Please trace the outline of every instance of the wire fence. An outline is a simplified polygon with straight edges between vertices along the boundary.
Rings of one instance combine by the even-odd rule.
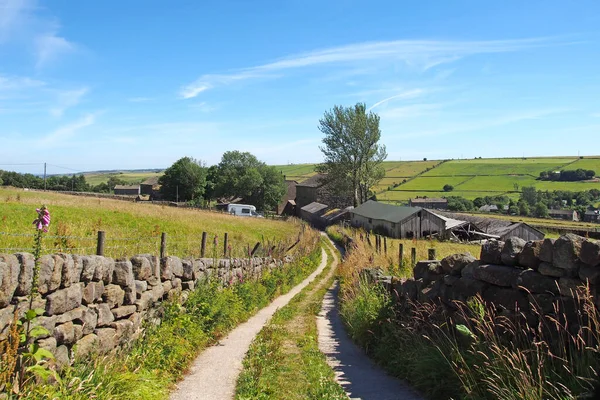
[[[94,254],[117,258],[128,257],[139,254],[152,254],[162,257],[170,255],[181,257],[236,258],[247,258],[253,256],[281,256],[292,246],[300,241],[301,235],[280,240],[262,238],[260,241],[253,243],[241,240],[235,235],[204,232],[200,235],[181,235],[164,232],[155,235],[134,237],[112,237],[103,231],[98,231],[95,235],[85,236],[63,235],[43,235],[41,255],[60,253],[80,254],[84,255]],[[34,252],[34,239],[36,235],[32,233],[0,232],[0,253]]]

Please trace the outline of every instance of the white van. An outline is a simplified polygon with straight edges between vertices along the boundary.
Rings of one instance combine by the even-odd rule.
[[[227,212],[233,215],[239,216],[258,217],[263,217],[256,212],[256,207],[252,205],[236,204],[229,204],[227,208]]]

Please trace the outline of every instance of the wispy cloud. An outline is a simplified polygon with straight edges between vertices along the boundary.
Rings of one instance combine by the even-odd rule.
[[[94,124],[96,120],[96,114],[87,114],[81,118],[69,124],[60,127],[43,137],[39,142],[45,146],[54,146],[58,145],[63,144],[69,139],[70,139],[79,131]]]
[[[46,83],[40,80],[34,79],[28,77],[10,76],[4,76],[0,75],[0,92],[7,91],[16,91],[25,90],[30,88],[39,87],[46,85]]]
[[[453,62],[467,56],[478,54],[512,52],[550,44],[552,40],[545,38],[528,38],[513,40],[467,41],[406,40],[361,43],[298,54],[269,63],[258,66],[243,69],[227,74],[209,74],[203,75],[195,81],[181,89],[179,94],[184,98],[192,98],[207,90],[245,80],[262,77],[268,77],[285,70],[305,68],[333,64],[354,64],[364,62],[400,62],[410,67],[425,70],[441,64]]]
[[[49,32],[41,35],[36,38],[36,55],[37,57],[36,68],[41,68],[56,60],[62,55],[70,53],[76,49],[75,45],[64,38],[58,35],[54,32]]]
[[[0,43],[8,40],[12,32],[22,21],[31,5],[31,1],[25,0],[0,0]]]
[[[377,102],[366,111],[370,111],[379,106],[392,100],[397,99],[412,99],[421,96],[426,91],[422,89],[413,89],[411,90],[405,91],[389,97]]]
[[[65,91],[59,93],[53,108],[50,109],[50,114],[56,117],[62,117],[66,110],[79,104],[84,96],[88,93],[89,89],[86,87],[75,90]]]

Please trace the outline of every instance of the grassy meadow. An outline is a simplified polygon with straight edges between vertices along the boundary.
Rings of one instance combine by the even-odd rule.
[[[115,257],[145,253],[159,254],[161,232],[167,232],[167,254],[181,256],[199,256],[202,231],[208,233],[207,256],[213,257],[214,237],[218,237],[218,252],[222,255],[224,234],[228,233],[232,256],[246,256],[248,245],[253,246],[257,242],[269,243],[292,242],[296,240],[301,227],[300,222],[288,222],[257,218],[242,218],[214,212],[96,198],[73,196],[49,192],[25,191],[18,189],[1,188],[0,193],[0,252],[32,251],[34,229],[31,224],[36,215],[35,209],[43,204],[48,207],[52,219],[49,231],[44,237],[43,246],[45,253],[62,251],[81,254],[94,254],[96,249],[97,231],[106,231],[105,255]]]
[[[96,173],[92,173],[84,174],[87,183],[93,186],[97,185],[101,183],[106,183],[111,176],[121,179],[130,184],[138,184],[144,181],[149,178],[162,175],[162,172],[155,172],[147,171],[149,172],[139,171],[124,171],[122,172]]]

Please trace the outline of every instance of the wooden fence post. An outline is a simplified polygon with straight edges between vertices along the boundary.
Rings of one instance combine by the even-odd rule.
[[[387,255],[387,239],[384,235],[383,239],[384,249],[384,254]]]
[[[97,255],[102,256],[104,256],[105,238],[105,231],[98,231],[96,256]]]
[[[166,257],[166,243],[167,235],[164,231],[161,235],[160,252],[160,257],[161,259],[165,257]]]
[[[225,233],[224,236],[224,257],[227,257],[228,243],[228,233]]]
[[[206,244],[207,240],[207,232],[202,232],[201,247],[201,252],[200,257],[203,258],[205,257]]]
[[[411,250],[411,263],[413,267],[416,265],[417,252],[415,247],[412,247]]]
[[[399,266],[402,267],[404,255],[404,247],[403,243],[400,243],[399,246],[399,255],[398,253],[399,259]]]
[[[431,260],[436,260],[436,250],[435,248],[431,248],[429,249],[428,250],[428,259]]]
[[[251,256],[254,256],[257,251],[261,245],[261,243],[259,242],[257,242],[253,249],[251,253]]]

